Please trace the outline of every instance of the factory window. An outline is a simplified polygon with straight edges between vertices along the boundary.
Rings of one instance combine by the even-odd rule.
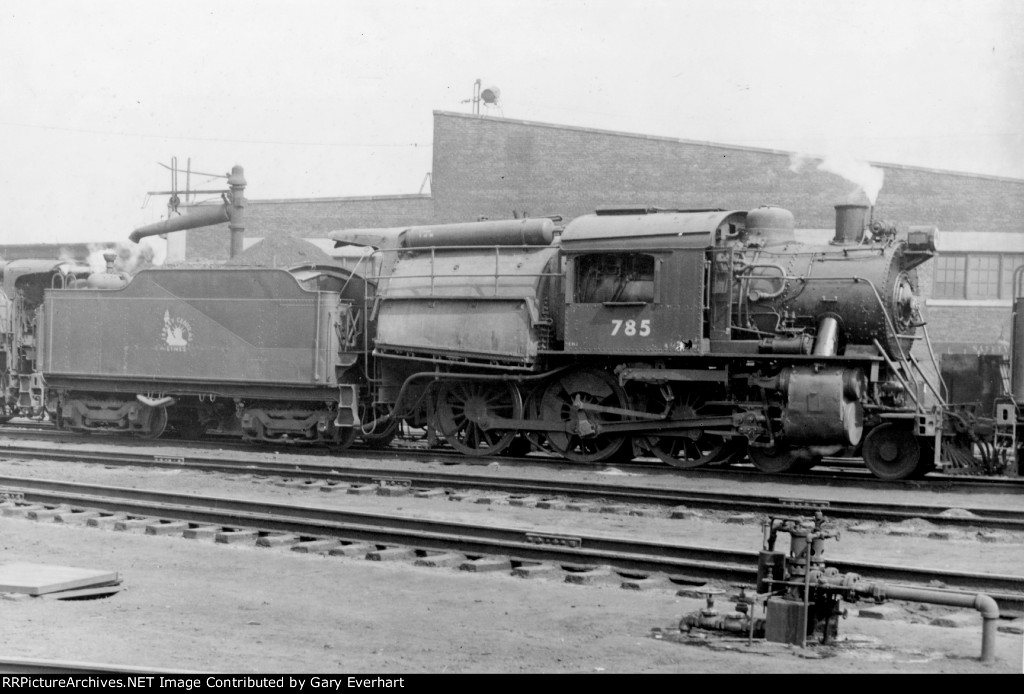
[[[970,255],[967,259],[967,271],[966,294],[968,299],[998,299],[1000,286],[1000,256],[995,254],[987,255]]]
[[[591,254],[578,256],[575,261],[575,286],[574,299],[576,303],[633,302],[652,303],[655,298],[655,262],[653,256],[641,254]]]
[[[939,299],[984,300],[1009,300],[1014,298],[1013,276],[1016,269],[1024,265],[1024,254],[1013,254],[983,253],[985,254],[948,254],[937,256],[934,260],[932,298]]]
[[[934,260],[934,271],[933,298],[940,298],[961,299],[965,298],[965,279],[966,255],[939,255]]]
[[[1002,255],[1002,269],[1001,292],[1001,297],[1005,299],[1011,299],[1015,298],[1015,289],[1013,283],[1015,271],[1024,264],[1024,255],[1020,254]]]

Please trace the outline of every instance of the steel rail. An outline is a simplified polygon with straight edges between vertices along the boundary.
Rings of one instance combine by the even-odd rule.
[[[1018,509],[999,509],[956,505],[965,515],[943,515],[951,507],[947,504],[941,505],[844,501],[826,498],[817,499],[804,495],[798,497],[666,489],[662,487],[621,482],[606,484],[589,482],[508,478],[417,470],[387,471],[376,468],[329,468],[320,464],[189,458],[179,456],[43,451],[35,451],[30,457],[129,466],[135,465],[238,474],[263,474],[287,477],[307,476],[314,479],[342,483],[362,484],[385,482],[431,487],[548,497],[562,495],[580,499],[601,499],[609,502],[671,506],[770,514],[792,513],[794,507],[822,506],[831,518],[895,523],[914,518],[945,527],[983,527],[989,529],[1024,531],[1024,504]]]
[[[331,538],[382,545],[412,546],[422,550],[457,551],[470,556],[505,555],[521,562],[546,562],[579,567],[611,566],[615,570],[642,574],[663,573],[684,581],[721,580],[749,582],[755,581],[758,551],[698,546],[583,533],[554,534],[539,530],[416,518],[388,514],[317,508],[286,504],[73,483],[51,480],[0,477],[0,491],[9,498],[21,498],[21,503],[105,509],[109,513],[122,513],[137,517],[173,520],[225,528],[255,528],[267,533],[291,533],[310,538]],[[956,590],[985,591],[1008,609],[1024,609],[1024,576],[962,572],[839,560],[828,563],[843,573],[852,571],[875,580],[929,584],[936,581]]]
[[[782,481],[791,486],[810,486],[826,483],[836,486],[875,489],[904,489],[908,491],[951,490],[960,493],[991,493],[1024,494],[1024,478],[999,478],[931,473],[926,478],[888,481],[873,477],[858,459],[827,458],[812,471],[774,475],[758,471],[749,464],[738,463],[730,466],[711,466],[685,470],[637,460],[622,466],[639,473],[680,478],[707,479],[747,479]],[[414,444],[383,449],[354,447],[338,453],[325,448],[291,443],[285,446],[289,453],[325,457],[360,457],[376,459],[419,458],[428,457],[437,462],[467,465],[487,465],[497,461],[509,464],[561,469],[568,467],[589,471],[607,469],[608,463],[576,463],[557,458],[534,455],[522,457],[498,456],[475,458],[448,449],[426,448]],[[141,440],[128,437],[106,439],[127,448],[142,446],[176,448],[206,444],[242,452],[270,452],[266,445],[247,443],[236,440]],[[50,437],[57,438],[72,438],[74,433],[53,429],[51,425],[41,425],[38,431],[0,430],[0,435],[10,438]],[[13,456],[22,450],[27,458],[32,450],[7,443],[0,445],[0,453],[7,449]]]

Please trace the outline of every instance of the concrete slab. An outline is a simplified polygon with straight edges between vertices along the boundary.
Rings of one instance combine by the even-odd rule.
[[[201,539],[214,540],[219,533],[224,529],[220,526],[211,526],[203,526],[191,527],[184,530],[182,534],[185,539]]]
[[[522,565],[512,569],[512,575],[516,577],[529,579],[534,578],[556,578],[560,580],[563,578],[563,571],[560,566],[548,563],[540,563],[536,564]]]
[[[596,511],[596,508],[593,504],[577,502],[569,502],[565,504],[565,510],[573,512],[587,512]]]
[[[467,560],[464,554],[453,552],[443,552],[441,553],[431,554],[418,558],[414,563],[415,565],[422,566],[443,568],[459,566]]]
[[[622,577],[621,582],[621,588],[628,590],[644,591],[649,590],[674,588],[674,585],[668,580],[667,576],[660,575],[637,578],[632,578]]]
[[[327,492],[346,491],[349,487],[349,485],[338,482],[327,482],[319,487],[321,492]]]
[[[51,521],[57,516],[67,511],[71,508],[67,506],[57,506],[59,507],[47,508],[40,510],[33,510],[28,512],[25,517],[30,520],[45,521],[49,520]]]
[[[379,496],[392,497],[402,497],[410,495],[412,491],[411,487],[398,485],[382,485],[377,488],[377,493]]]
[[[127,519],[127,514],[101,515],[89,519],[86,523],[87,527],[110,528],[119,522]]]
[[[173,521],[161,522],[159,521],[146,526],[145,531],[146,535],[172,535],[181,534],[189,528],[189,523],[185,521]]]
[[[629,510],[628,506],[621,504],[607,504],[605,505],[601,505],[598,509],[598,513],[617,514],[627,514]]]
[[[332,556],[359,557],[365,557],[368,552],[377,550],[376,545],[368,543],[353,543],[340,546],[340,547],[330,550],[328,554]]]
[[[288,546],[296,544],[301,540],[298,535],[286,533],[279,534],[275,534],[259,536],[256,541],[256,545],[260,547],[275,547]]]
[[[414,549],[405,547],[391,547],[389,548],[372,550],[366,553],[365,558],[371,561],[409,561],[416,558],[416,554]]]
[[[445,491],[442,489],[427,489],[425,490],[417,490],[414,494],[415,498],[428,499],[440,498],[445,496]]]
[[[61,512],[54,517],[54,522],[63,523],[74,525],[86,525],[90,519],[100,517],[101,513],[97,511],[72,509],[65,512]]]
[[[64,600],[85,599],[107,597],[121,591],[122,587],[119,583],[114,585],[56,592],[40,596],[42,599],[55,600]]]
[[[378,489],[378,485],[354,485],[347,488],[346,493],[356,495],[375,495]]]
[[[484,557],[479,559],[466,561],[459,566],[460,570],[474,572],[510,571],[512,567],[510,559],[506,557]]]
[[[113,528],[115,531],[128,532],[136,532],[145,533],[148,526],[154,524],[154,519],[150,518],[128,518],[114,523]]]
[[[327,554],[330,550],[341,546],[340,540],[332,539],[324,539],[320,540],[302,541],[291,547],[291,551],[302,553],[314,553]]]
[[[622,578],[616,573],[607,568],[599,568],[594,570],[579,572],[573,572],[566,574],[564,581],[567,583],[579,585],[600,585],[621,584]]]
[[[45,506],[41,504],[12,504],[14,505],[0,507],[0,513],[6,517],[26,517],[29,512],[36,511],[40,511],[45,510]]]
[[[259,531],[250,529],[224,529],[216,534],[214,538],[216,543],[229,544],[250,543],[255,541],[259,536]]]
[[[66,590],[77,589],[120,581],[118,572],[72,567],[18,562],[0,565],[0,592],[12,592],[39,595]]]
[[[525,507],[535,507],[539,500],[538,497],[528,495],[524,496],[514,496],[516,495],[508,497],[508,503],[510,506]]]

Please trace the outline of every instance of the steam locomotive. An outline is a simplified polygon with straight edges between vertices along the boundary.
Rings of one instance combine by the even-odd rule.
[[[216,427],[250,440],[319,442],[343,448],[358,439],[371,446],[387,445],[403,423],[428,427],[462,454],[481,456],[536,449],[580,462],[620,461],[649,455],[681,469],[746,460],[767,473],[806,469],[830,454],[858,452],[876,477],[899,480],[938,468],[977,471],[976,450],[996,440],[997,428],[945,403],[940,386],[911,350],[921,327],[915,268],[935,255],[934,227],[902,228],[870,217],[866,206],[837,206],[835,237],[819,246],[797,243],[792,213],[774,206],[748,210],[608,209],[574,219],[562,228],[549,218],[332,232],[335,244],[369,249],[354,261],[291,268],[152,268],[129,277],[55,265],[5,266],[0,310],[6,416],[48,413],[60,427],[77,431],[121,431],[154,438],[171,429],[192,433]],[[178,229],[224,221],[217,215]],[[137,230],[132,239],[166,229]]]

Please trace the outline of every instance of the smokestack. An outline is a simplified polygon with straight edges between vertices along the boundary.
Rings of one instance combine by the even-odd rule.
[[[869,207],[865,205],[844,204],[835,206],[836,216],[835,234],[832,244],[837,245],[845,245],[861,243],[864,233]]]

